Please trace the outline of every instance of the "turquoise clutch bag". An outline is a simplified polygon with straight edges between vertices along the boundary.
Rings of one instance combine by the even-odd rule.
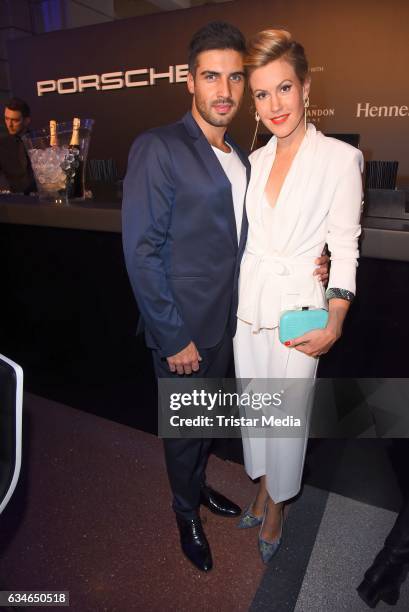
[[[326,327],[328,319],[328,312],[324,309],[305,309],[303,310],[292,310],[283,312],[280,318],[279,327],[279,338],[282,343],[301,336],[306,333],[315,329],[322,329]]]

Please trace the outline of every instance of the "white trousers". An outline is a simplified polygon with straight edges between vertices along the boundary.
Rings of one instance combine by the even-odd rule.
[[[242,379],[305,379],[315,379],[318,361],[293,348],[288,348],[279,341],[278,328],[270,329],[262,329],[257,333],[251,332],[251,325],[238,319],[236,335],[234,339],[234,352],[236,377]],[[277,503],[294,497],[300,490],[306,449],[308,438],[308,426],[304,435],[296,437],[253,437],[243,436],[243,447],[246,473],[253,479],[266,475],[266,485],[270,497]],[[308,424],[313,395],[307,393],[302,396],[298,395],[294,400],[298,405],[295,412],[302,415]]]

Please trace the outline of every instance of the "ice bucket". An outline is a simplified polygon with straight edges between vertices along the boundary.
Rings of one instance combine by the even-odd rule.
[[[43,201],[62,203],[67,203],[71,200],[83,200],[85,192],[85,167],[90,141],[91,132],[94,121],[90,119],[80,119],[79,128],[75,145],[72,144],[73,138],[73,121],[57,123],[55,135],[51,135],[49,127],[31,131],[22,137],[25,146],[31,162],[38,190],[39,199]]]

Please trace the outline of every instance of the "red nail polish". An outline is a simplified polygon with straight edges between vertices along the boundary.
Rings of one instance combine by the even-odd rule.
[[[283,344],[286,346],[290,346],[291,344],[291,342],[289,341],[287,341]]]

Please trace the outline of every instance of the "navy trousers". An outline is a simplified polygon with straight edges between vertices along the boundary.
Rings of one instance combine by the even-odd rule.
[[[173,502],[172,506],[175,512],[187,519],[191,519],[197,516],[200,499],[200,491],[206,480],[205,471],[213,439],[203,438],[184,439],[164,439],[164,446],[166,463],[169,481],[173,495]],[[223,378],[234,376],[232,339],[231,334],[226,331],[221,341],[215,347],[204,349],[197,348],[202,358],[199,371],[191,374],[188,378]],[[158,351],[152,350],[154,368],[157,378],[171,378],[179,375],[170,372],[166,358],[161,358]]]

